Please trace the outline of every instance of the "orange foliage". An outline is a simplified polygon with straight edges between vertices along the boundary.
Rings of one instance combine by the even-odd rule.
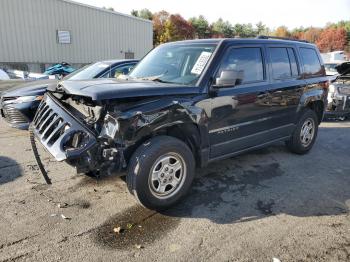
[[[347,44],[347,33],[345,29],[343,28],[328,28],[324,30],[323,30],[319,37],[319,38],[316,42],[317,45],[321,52],[329,52],[337,50],[344,50]]]

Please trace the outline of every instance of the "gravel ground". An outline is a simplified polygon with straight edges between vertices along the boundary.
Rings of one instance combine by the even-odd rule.
[[[0,121],[0,261],[203,261],[272,261],[274,257],[282,261],[350,261],[350,221],[349,217],[350,195],[350,122],[328,122],[321,125],[317,142],[309,154],[300,156],[289,153],[281,143],[271,147],[212,164],[206,168],[197,170],[197,176],[189,196],[177,206],[161,214],[140,208],[129,193],[123,180],[117,177],[105,178],[97,181],[87,177],[75,175],[74,170],[63,163],[56,163],[47,154],[45,162],[54,185],[48,186],[44,184],[34,160],[30,146],[27,132],[8,128]],[[122,233],[112,232],[120,226]]]

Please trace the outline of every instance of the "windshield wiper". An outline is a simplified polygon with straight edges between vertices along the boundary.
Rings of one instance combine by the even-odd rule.
[[[168,70],[167,70],[163,73],[158,75],[143,77],[134,78],[134,79],[139,80],[146,80],[159,82],[164,83],[172,83],[170,82],[165,81],[161,79],[159,79],[168,73]]]
[[[153,79],[152,81],[162,83],[166,83],[175,84],[172,82],[163,80],[159,78],[155,78],[157,79]]]

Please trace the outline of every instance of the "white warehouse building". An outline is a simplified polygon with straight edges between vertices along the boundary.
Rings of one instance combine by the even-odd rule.
[[[153,29],[151,21],[112,11],[67,0],[0,0],[0,67],[10,68],[36,72],[42,72],[50,65],[61,62],[67,62],[77,67],[100,60],[132,58],[139,59],[152,49]]]

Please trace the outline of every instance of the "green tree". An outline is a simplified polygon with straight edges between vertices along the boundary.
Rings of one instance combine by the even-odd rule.
[[[103,5],[102,9],[105,9],[111,11],[115,11],[113,7],[104,7]]]
[[[213,35],[216,37],[224,37],[228,38],[233,36],[233,28],[230,22],[228,21],[223,21],[222,17],[221,19],[220,17],[218,20],[211,25]]]
[[[269,28],[264,24],[261,21],[259,22],[255,25],[256,27],[256,35],[269,35]]]
[[[131,12],[131,15],[137,17],[139,16],[138,11],[133,9]]]
[[[152,20],[153,19],[153,15],[151,11],[150,10],[145,8],[146,9],[142,9],[138,11],[138,17],[148,20]]]
[[[208,38],[211,36],[211,32],[208,21],[206,19],[204,16],[200,15],[197,19],[197,17],[194,17],[189,19],[189,23],[192,25],[195,30],[195,37],[200,39],[204,38]]]

